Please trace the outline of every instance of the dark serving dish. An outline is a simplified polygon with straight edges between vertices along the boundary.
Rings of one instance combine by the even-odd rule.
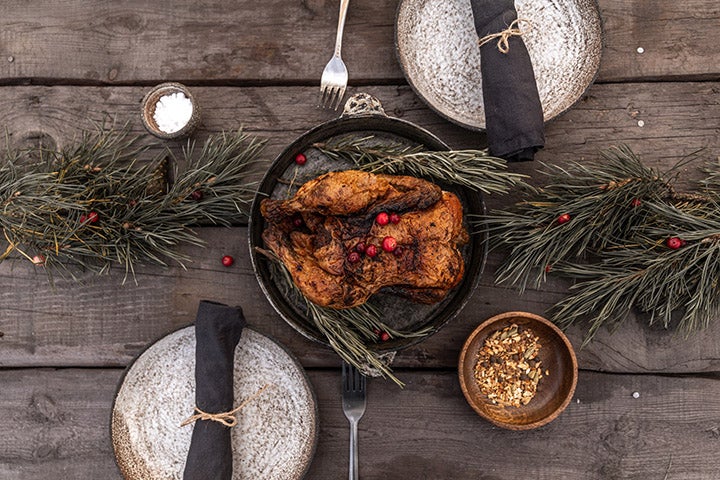
[[[323,124],[309,131],[290,144],[275,160],[261,181],[251,209],[249,233],[249,242],[252,264],[261,288],[274,308],[286,322],[307,338],[328,345],[327,341],[318,331],[307,317],[303,306],[294,303],[286,297],[272,278],[268,259],[256,249],[263,246],[262,233],[265,228],[265,222],[260,212],[260,201],[269,197],[284,198],[295,191],[289,190],[287,179],[293,179],[295,188],[327,171],[351,168],[329,160],[311,145],[342,135],[356,135],[362,138],[372,135],[376,137],[423,146],[429,150],[449,150],[448,146],[431,133],[409,122],[379,114],[365,115],[346,115]],[[461,283],[442,301],[433,305],[423,305],[389,294],[376,294],[371,298],[383,314],[383,320],[395,328],[417,330],[431,326],[434,333],[462,309],[477,285],[486,257],[486,236],[484,232],[476,232],[463,250],[466,269]],[[480,215],[486,212],[481,194],[462,188],[439,184],[444,189],[456,193],[462,202],[466,219],[468,214]],[[373,350],[379,353],[399,350],[418,343],[427,337],[393,339],[386,342],[367,345]],[[302,151],[308,158],[306,166],[297,167],[294,157]]]

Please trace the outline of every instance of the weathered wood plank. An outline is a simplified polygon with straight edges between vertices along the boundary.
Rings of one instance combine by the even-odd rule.
[[[547,125],[545,150],[538,156],[539,160],[555,163],[596,158],[598,150],[626,142],[652,166],[667,167],[686,155],[701,149],[700,158],[715,159],[720,153],[720,101],[720,82],[687,83],[659,83],[594,85],[576,106]],[[149,88],[137,87],[31,87],[5,87],[0,90],[0,127],[6,128],[14,144],[29,145],[44,139],[51,144],[64,145],[95,124],[113,118],[119,126],[127,122],[134,133],[144,132],[140,118],[140,101]],[[270,139],[264,160],[269,161],[287,145],[305,131],[336,116],[334,112],[316,108],[317,92],[313,87],[250,87],[242,88],[220,87],[200,87],[192,89],[203,111],[203,125],[196,138],[202,139],[210,132],[236,129],[242,125],[250,132]],[[382,101],[388,114],[411,121],[431,131],[455,148],[472,148],[482,145],[482,135],[458,127],[435,115],[405,86],[380,86],[348,89],[350,93],[365,91],[374,95]],[[537,165],[525,164],[514,166],[520,171],[531,173]],[[183,143],[170,141],[169,146]],[[164,145],[155,139],[154,145]]]
[[[636,79],[715,78],[702,63],[709,61],[718,65],[720,61],[720,51],[705,43],[711,35],[717,40],[718,31],[717,26],[720,19],[720,4],[703,0],[692,0],[684,2],[656,2],[609,0],[598,0],[606,36],[599,81],[631,81]],[[696,36],[691,31],[702,31],[707,32]],[[643,53],[638,53],[638,48],[643,48]]]
[[[114,463],[113,451],[109,439],[109,417],[113,396],[122,371],[116,370],[21,370],[0,372],[3,393],[0,397],[1,408],[4,413],[0,428],[4,432],[0,437],[0,478],[8,480],[25,480],[47,478],[64,478],[111,479],[121,477]]]
[[[316,84],[333,48],[337,18],[337,2],[326,0],[283,1],[279,0],[227,2],[208,0],[199,4],[193,0],[147,2],[140,0],[117,2],[67,0],[60,2],[46,0],[29,3],[18,0],[7,0],[0,9],[0,82],[58,82],[104,84],[152,83],[170,79],[193,83],[299,83]],[[715,2],[660,0],[649,3],[642,0],[599,0],[607,37],[599,79],[605,81],[669,78],[716,78],[720,63],[720,52],[710,46],[717,45],[720,10]],[[398,0],[366,1],[351,3],[347,19],[343,56],[349,68],[351,84],[404,80],[394,52],[394,21]],[[637,54],[637,47],[644,47],[644,54]]]
[[[654,376],[623,376],[581,372],[574,401],[557,420],[545,427],[530,432],[510,432],[495,427],[478,417],[465,402],[453,372],[416,372],[404,374],[409,383],[403,391],[387,381],[370,381],[367,411],[360,424],[360,466],[362,479],[494,479],[535,478],[539,480],[563,478],[644,480],[648,478],[715,480],[720,463],[717,457],[720,408],[720,383],[719,379]],[[119,370],[69,370],[1,370],[0,381],[3,386],[0,406],[5,413],[0,428],[0,477],[9,480],[25,480],[56,477],[119,479],[110,444],[108,423],[113,395],[121,374]],[[341,479],[347,469],[348,425],[340,407],[339,371],[310,371],[310,378],[318,395],[321,431],[319,445],[307,479]]]
[[[199,299],[209,299],[242,306],[250,324],[288,345],[307,367],[337,367],[339,360],[332,351],[297,334],[274,312],[258,286],[250,265],[245,228],[222,229],[202,228],[201,233],[208,247],[185,250],[195,261],[185,270],[179,267],[139,269],[137,284],[121,285],[123,271],[116,271],[106,277],[81,276],[83,283],[57,277],[54,287],[50,285],[43,271],[24,261],[0,263],[0,333],[0,367],[41,366],[125,366],[151,341],[193,321]],[[577,352],[581,368],[617,372],[695,372],[720,370],[720,346],[715,340],[720,333],[720,322],[715,322],[711,328],[685,339],[656,327],[649,327],[633,317],[614,334],[602,330],[590,345]],[[439,332],[424,342],[397,355],[396,367],[454,368],[464,340],[480,322],[493,315],[506,311],[528,311],[540,314],[563,295],[566,286],[559,282],[549,283],[544,291],[528,291],[523,296],[510,289],[493,285],[491,273],[500,258],[491,254],[488,267],[479,287],[464,310]],[[582,343],[583,329],[575,328],[567,333],[577,347]],[[219,261],[224,254],[231,254],[237,260],[232,268],[223,267]]]

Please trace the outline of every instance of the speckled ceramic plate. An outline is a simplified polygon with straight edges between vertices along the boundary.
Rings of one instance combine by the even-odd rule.
[[[407,79],[414,90],[427,104],[442,116],[464,127],[476,130],[484,129],[485,121],[481,82],[480,51],[469,0],[403,0],[399,7],[396,22],[396,44],[399,61]],[[569,108],[579,99],[595,78],[600,62],[602,47],[602,22],[595,0],[515,0],[518,17],[531,21],[532,29],[523,36],[532,62],[545,119],[550,120]]]
[[[281,345],[246,327],[235,353],[234,383],[236,404],[251,396],[267,384],[271,384],[257,399],[245,406],[238,415],[238,424],[232,430],[234,479],[273,480],[302,479],[313,457],[317,440],[317,408],[313,392],[301,366]],[[139,356],[127,372],[119,388],[113,408],[111,424],[111,435],[118,466],[127,480],[160,480],[181,479],[192,434],[192,426],[180,427],[181,422],[193,413],[195,389],[194,371],[195,355],[195,327],[188,327],[168,335],[151,346]]]

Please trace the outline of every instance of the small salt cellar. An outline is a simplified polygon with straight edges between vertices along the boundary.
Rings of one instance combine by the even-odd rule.
[[[145,127],[151,134],[163,139],[180,139],[189,136],[198,126],[200,119],[200,114],[197,103],[187,87],[179,83],[171,82],[158,85],[148,92],[145,96],[142,103],[142,120]]]

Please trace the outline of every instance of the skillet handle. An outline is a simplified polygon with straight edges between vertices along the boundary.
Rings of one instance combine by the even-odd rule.
[[[380,101],[372,95],[365,93],[357,93],[349,98],[346,102],[341,117],[353,116],[378,115],[387,116]]]

